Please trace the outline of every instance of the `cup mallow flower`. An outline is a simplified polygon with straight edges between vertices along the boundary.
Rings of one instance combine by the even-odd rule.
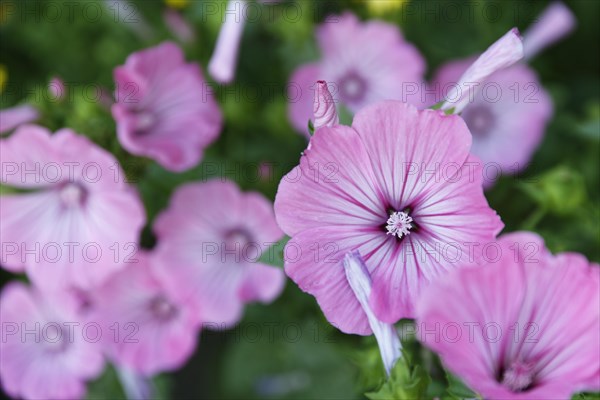
[[[360,251],[373,284],[368,302],[377,318],[388,324],[414,315],[413,301],[423,286],[461,263],[475,263],[477,257],[469,246],[491,242],[503,226],[495,212],[487,204],[481,185],[482,166],[476,158],[469,155],[471,136],[461,117],[436,110],[419,110],[415,107],[398,101],[384,101],[364,108],[355,115],[352,126],[322,127],[315,132],[297,167],[281,180],[274,204],[277,223],[290,238],[285,251],[285,272],[303,290],[315,296],[328,320],[344,332],[366,335],[372,332],[364,311],[347,282],[342,261],[344,255],[351,251]]]
[[[85,322],[78,316],[77,301],[66,292],[46,293],[20,283],[8,283],[0,295],[0,324],[2,328],[2,339],[0,343],[0,378],[3,388],[10,397],[35,400],[40,399],[50,399],[67,400],[84,398],[86,391],[86,381],[93,380],[102,373],[104,362],[100,346],[94,343],[97,333],[93,328],[84,330]]]
[[[284,275],[281,269],[257,262],[261,255],[284,235],[276,224],[271,203],[257,192],[243,193],[234,183],[229,181],[212,180],[204,183],[191,183],[178,188],[171,198],[169,207],[156,218],[153,229],[158,239],[156,250],[155,264],[163,282],[184,301],[195,305],[197,313],[205,325],[219,328],[236,323],[241,318],[244,304],[255,301],[270,303],[281,293],[284,285]]]
[[[379,346],[382,359],[386,373],[389,375],[395,363],[401,356],[401,344],[396,330],[393,324],[387,324],[380,321],[374,314],[369,304],[369,299],[372,289],[372,285],[369,273],[359,252],[354,251],[347,254],[344,258],[343,263],[346,276],[350,286],[366,315],[370,326],[375,336]]]
[[[339,119],[334,100],[329,90],[325,81],[318,81],[314,99],[313,110],[313,125],[315,130],[323,126],[333,126],[339,124]]]
[[[460,78],[455,86],[453,86],[446,96],[446,99],[440,108],[444,110],[454,109],[454,113],[460,113],[472,100],[475,94],[486,79],[495,72],[503,69],[513,64],[523,58],[523,43],[518,30],[513,28],[493,44],[470,65]]]
[[[177,301],[176,296],[161,281],[151,267],[150,254],[140,251],[135,254],[135,263],[129,264],[94,291],[95,302],[92,310],[90,320],[98,322],[105,333],[101,341],[107,355],[114,363],[142,376],[150,376],[160,372],[177,369],[193,354],[200,325],[199,320],[193,312],[193,308],[186,303]]]
[[[524,63],[519,63],[507,68],[496,71],[480,84],[484,89],[474,94],[468,105],[461,114],[473,135],[472,153],[480,158],[486,166],[484,172],[484,187],[490,187],[501,175],[512,175],[520,172],[526,168],[534,152],[542,141],[546,127],[553,114],[552,100],[541,84],[536,73]],[[525,59],[529,60],[545,47],[568,34],[573,28],[575,24],[574,16],[563,3],[555,2],[546,9],[535,24],[526,31],[523,37]],[[441,98],[449,86],[453,86],[474,62],[474,57],[465,59],[450,61],[438,69],[432,82],[433,90]]]
[[[0,196],[0,240],[2,248],[0,263],[4,268],[14,272],[26,271],[29,278],[42,288],[74,287],[88,289],[98,284],[122,267],[128,256],[137,247],[138,237],[146,218],[142,203],[137,193],[126,181],[126,177],[114,156],[82,136],[68,129],[62,129],[53,134],[45,128],[31,125],[20,126],[9,138],[0,141],[0,157],[2,165],[0,181],[3,185],[16,188],[21,191]]]
[[[181,171],[194,167],[202,158],[204,149],[217,138],[222,126],[222,115],[204,78],[198,65],[185,62],[183,52],[175,43],[166,42],[157,46],[130,54],[124,65],[115,68],[114,72],[116,101],[112,108],[112,114],[117,124],[117,133],[119,141],[126,150],[133,154],[152,158],[168,170]]]
[[[246,12],[246,0],[229,0],[227,5],[222,26],[218,36],[214,51],[208,65],[208,71],[212,78],[219,83],[228,84],[234,80],[240,43],[245,24]]]
[[[446,366],[486,399],[567,399],[579,391],[598,391],[600,387],[600,289],[600,269],[597,264],[592,266],[581,254],[565,253],[553,256],[546,250],[542,239],[533,233],[519,232],[502,236],[498,241],[497,258],[478,267],[459,269],[439,279],[424,290],[416,305],[418,336],[422,343],[438,353]]]
[[[495,72],[482,84],[493,89],[480,91],[474,95],[473,100],[463,111],[461,115],[473,136],[472,153],[481,159],[484,164],[484,187],[490,187],[501,176],[519,173],[526,168],[534,152],[542,141],[546,127],[552,116],[553,110],[552,100],[541,84],[536,73],[525,64],[517,64],[508,68]],[[455,83],[472,62],[473,58],[463,60],[453,61],[445,64],[437,71],[432,84],[439,90]]]
[[[293,126],[299,132],[308,136],[306,126],[313,113],[313,94],[316,89],[315,84],[318,80],[326,80],[331,86],[334,99],[354,113],[368,104],[387,99],[403,100],[405,83],[422,84],[425,67],[425,61],[416,48],[405,40],[397,26],[375,20],[362,22],[353,14],[347,12],[339,16],[330,16],[318,29],[316,34],[321,56],[319,61],[300,66],[292,75],[288,84],[289,116]]]

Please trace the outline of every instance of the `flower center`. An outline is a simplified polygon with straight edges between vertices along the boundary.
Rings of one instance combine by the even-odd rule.
[[[340,79],[340,96],[342,101],[351,102],[359,102],[364,98],[367,85],[366,81],[359,75],[355,71],[351,71],[344,76],[344,77]]]
[[[165,321],[169,320],[174,317],[177,313],[176,307],[169,302],[166,298],[161,295],[158,295],[150,300],[149,307],[150,311],[155,318],[161,321]]]
[[[139,135],[143,135],[155,124],[156,118],[152,113],[143,111],[138,113],[135,123],[135,133]]]
[[[501,383],[514,392],[520,392],[529,388],[533,382],[534,377],[533,366],[531,363],[525,363],[517,361],[511,365],[509,369],[504,372]]]
[[[411,233],[409,229],[413,228],[413,219],[406,212],[399,211],[391,214],[386,223],[387,223],[386,227],[387,233],[396,236],[400,238]]]
[[[60,190],[60,194],[59,194],[61,201],[64,206],[69,208],[74,207],[81,206],[87,198],[87,191],[81,184],[71,182],[64,185]]]
[[[474,136],[486,136],[494,127],[496,118],[490,108],[484,105],[473,105],[466,108],[462,115],[465,122]]]

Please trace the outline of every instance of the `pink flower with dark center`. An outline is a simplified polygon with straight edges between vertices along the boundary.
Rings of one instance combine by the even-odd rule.
[[[388,99],[403,100],[402,96],[406,91],[402,84],[408,83],[419,86],[423,80],[425,65],[423,58],[414,46],[405,41],[397,26],[378,21],[361,22],[352,14],[347,12],[342,15],[330,17],[319,27],[316,35],[322,58],[317,62],[303,65],[294,72],[289,83],[289,114],[292,124],[298,131],[307,135],[307,124],[312,115],[314,91],[318,88],[314,84],[319,80],[326,80],[333,87],[332,96],[342,105],[354,112],[371,103]]]
[[[511,67],[495,72],[482,84],[483,88],[474,95],[473,99],[461,114],[473,136],[472,153],[481,159],[484,164],[484,186],[489,187],[502,174],[515,174],[526,168],[527,164],[543,138],[546,127],[551,117],[553,108],[551,98],[540,83],[536,73],[524,64],[516,64]],[[472,62],[473,58],[447,63],[438,70],[433,82],[438,90],[443,91],[456,82]]]
[[[436,281],[424,291],[416,306],[417,324],[422,342],[440,355],[446,366],[487,399],[565,399],[580,391],[596,391],[600,389],[600,268],[593,266],[581,255],[564,253],[554,257],[546,250],[542,239],[535,234],[522,232],[505,235],[498,240],[497,258],[479,267],[460,269]]]
[[[178,189],[173,195],[168,209],[158,216],[153,227],[158,239],[156,263],[162,281],[180,295],[182,301],[191,301],[197,308],[197,314],[205,324],[230,325],[238,321],[242,313],[244,304],[252,301],[271,302],[280,294],[284,285],[283,270],[257,262],[261,255],[284,235],[275,222],[271,203],[259,193],[242,193],[234,183],[214,180],[205,183],[189,184]]]
[[[366,334],[371,332],[365,313],[348,285],[343,269],[342,258],[347,252],[358,250],[362,254],[373,284],[369,302],[377,318],[386,323],[395,323],[401,318],[413,317],[413,301],[423,286],[461,263],[469,264],[478,261],[468,246],[475,243],[484,244],[493,240],[503,226],[497,215],[488,205],[481,188],[481,166],[477,159],[469,155],[471,135],[460,117],[433,110],[418,111],[414,106],[387,100],[368,107],[357,113],[352,126],[321,127],[314,135],[298,166],[281,181],[275,202],[275,213],[280,227],[292,238],[285,249],[285,271],[303,290],[315,296],[328,320],[344,332]]]
[[[94,342],[98,333],[94,328],[84,329],[85,323],[78,317],[76,301],[65,294],[43,294],[31,287],[18,283],[11,283],[3,289],[0,299],[0,323],[2,327],[2,341],[0,341],[0,377],[4,391],[14,398],[36,399],[61,399],[70,400],[84,397],[86,391],[85,382],[95,378],[102,372],[104,362],[100,347]]]
[[[169,170],[182,171],[191,168],[200,162],[205,148],[217,138],[222,126],[222,115],[202,74],[200,69],[197,65],[185,62],[183,53],[175,43],[166,42],[158,46],[131,54],[124,65],[116,68],[114,72],[116,87],[116,102],[112,107],[112,114],[117,123],[117,132],[120,142],[124,148],[133,154],[150,157]]]
[[[2,249],[0,264],[10,271],[20,272],[24,270],[39,287],[50,288],[73,286],[85,289],[98,284],[120,268],[137,246],[139,233],[145,223],[145,214],[142,203],[133,188],[125,182],[125,176],[117,161],[112,155],[83,137],[68,129],[63,129],[53,134],[44,128],[26,124],[0,143],[0,157],[2,165],[2,184],[22,191],[0,196],[0,238]]]
[[[141,252],[135,255],[139,262],[130,265],[112,277],[94,292],[96,300],[90,319],[99,322],[104,332],[102,343],[107,354],[112,361],[145,376],[150,376],[163,371],[176,369],[182,366],[194,351],[199,328],[199,323],[190,306],[185,303],[178,302],[175,297],[158,278],[151,269],[150,260],[151,255]]]

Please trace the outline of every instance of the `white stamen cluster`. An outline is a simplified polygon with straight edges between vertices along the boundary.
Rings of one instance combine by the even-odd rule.
[[[400,211],[392,213],[387,221],[386,229],[388,234],[394,235],[400,238],[411,233],[410,230],[413,226],[412,225],[413,219],[405,212]]]

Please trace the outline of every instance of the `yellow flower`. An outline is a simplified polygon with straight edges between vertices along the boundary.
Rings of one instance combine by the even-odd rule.
[[[8,73],[6,68],[4,65],[0,64],[0,93],[2,93],[8,79]]]
[[[189,0],[165,0],[165,2],[169,7],[177,9],[182,9],[188,6],[189,4]]]
[[[366,4],[368,9],[370,13],[376,16],[380,16],[400,10],[404,4],[408,2],[408,0],[367,0]]]

